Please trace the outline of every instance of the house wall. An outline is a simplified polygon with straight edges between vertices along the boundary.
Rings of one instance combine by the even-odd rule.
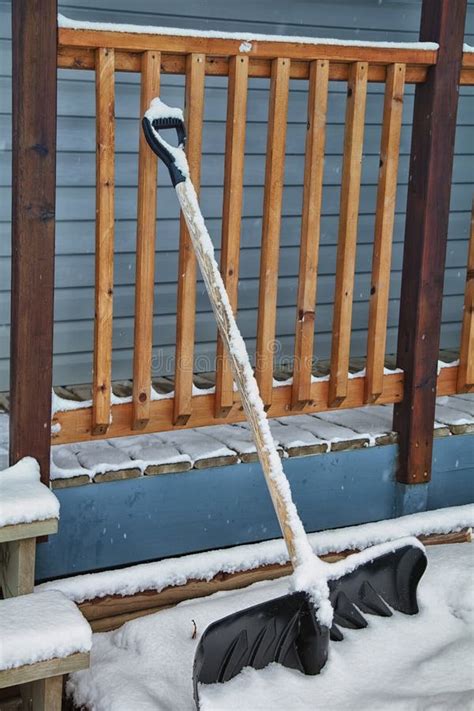
[[[59,532],[37,548],[36,579],[40,580],[126,565],[211,549],[271,539],[281,535],[273,507],[259,465],[242,463],[237,465],[97,484],[54,490],[62,505]],[[358,450],[286,459],[285,468],[295,501],[306,531],[310,532],[392,518],[397,515],[396,504],[397,485],[395,480],[398,446],[390,445]],[[422,493],[420,507],[410,511],[429,510],[472,503],[474,496],[472,453],[474,435],[435,438],[432,477],[425,500]]]
[[[54,383],[90,382],[93,334],[95,111],[94,73],[60,70],[58,94],[57,241],[55,308]],[[73,18],[207,29],[217,29],[376,40],[417,40],[421,2],[417,0],[326,0],[241,0],[237,4],[224,0],[176,0],[172,4],[156,0],[62,0],[59,11]],[[116,125],[117,146],[114,350],[113,377],[130,378],[133,334],[135,228],[139,99],[138,76],[117,74]],[[268,91],[268,80],[250,80],[238,321],[251,349],[255,339]],[[473,173],[474,87],[462,87],[460,97],[442,328],[442,347],[455,348],[459,342]],[[306,81],[291,82],[286,171],[283,211],[277,329],[281,359],[292,354],[297,278],[307,88]],[[330,90],[315,345],[318,358],[329,356],[346,85],[333,82]],[[11,133],[11,51],[10,2],[0,2],[0,390],[8,389],[9,329]],[[153,368],[156,374],[173,371],[178,235],[177,204],[166,174],[159,173]],[[383,86],[370,84],[368,94],[353,321],[352,355],[365,355],[366,333]],[[227,79],[206,79],[202,204],[215,244],[219,245]],[[407,87],[402,134],[387,351],[395,351],[401,271],[413,90]],[[212,370],[216,329],[203,284],[198,282],[196,369]],[[183,105],[183,78],[165,75],[162,80],[162,98],[169,104]],[[466,42],[474,45],[474,0],[469,2]]]

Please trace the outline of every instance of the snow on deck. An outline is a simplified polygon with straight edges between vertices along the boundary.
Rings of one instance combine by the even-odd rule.
[[[184,472],[194,467],[200,468],[255,461],[258,455],[246,422],[235,424],[209,426],[200,428],[133,436],[73,444],[53,446],[51,476],[54,486],[75,485],[137,476]],[[393,405],[371,405],[366,407],[281,417],[270,420],[271,433],[282,457],[298,456],[395,443],[398,436],[392,430]],[[435,437],[474,432],[474,394],[438,397],[436,410]],[[0,468],[7,465],[8,415],[0,415]]]
[[[0,472],[0,527],[11,525],[29,523],[59,517],[59,502],[55,495],[40,480],[40,468],[36,460],[30,457],[25,457],[16,464]]]
[[[319,676],[310,677],[274,664],[259,672],[249,668],[226,684],[200,688],[201,711],[269,711],[299,711],[364,709],[368,711],[444,711],[473,709],[472,641],[474,632],[474,560],[472,543],[430,547],[427,551],[428,568],[419,585],[420,614],[412,617],[396,612],[390,619],[368,616],[368,628],[361,630],[344,630],[345,640],[331,644],[329,661]],[[192,668],[194,653],[200,636],[208,624],[230,613],[284,594],[288,591],[288,580],[282,580],[258,583],[244,590],[219,593],[204,599],[188,601],[170,609],[129,622],[114,632],[94,634],[90,669],[72,674],[67,688],[77,705],[98,711],[128,711],[133,708],[142,711],[195,710],[192,694]],[[194,622],[198,635],[193,639]]]
[[[92,633],[89,625],[73,602],[57,591],[47,591],[40,594],[24,595],[3,600],[0,604],[0,671],[55,658],[62,658],[78,652],[89,652],[92,642]]]
[[[288,562],[288,553],[282,538],[189,555],[102,572],[85,574],[44,583],[38,586],[37,590],[58,590],[77,603],[111,595],[131,595],[148,590],[160,591],[167,587],[183,585],[190,580],[210,580],[220,573],[234,573],[258,568],[265,565],[284,564]],[[308,538],[315,553],[321,555],[351,550],[363,550],[370,546],[406,537],[454,532],[474,526],[474,504],[406,515],[395,519],[308,534]]]
[[[253,48],[246,43],[261,41],[283,42],[300,44],[387,48],[389,49],[438,50],[439,44],[432,42],[399,42],[354,40],[290,35],[283,35],[241,32],[232,32],[216,30],[199,30],[195,29],[105,22],[84,21],[70,18],[58,13],[58,27],[68,29],[102,31],[170,36],[196,37],[216,39],[241,40],[243,44],[240,48],[240,52],[249,52]]]

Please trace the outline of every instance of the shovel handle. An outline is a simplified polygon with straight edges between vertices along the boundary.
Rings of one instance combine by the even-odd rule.
[[[174,187],[179,183],[185,181],[186,177],[176,163],[176,156],[174,152],[177,149],[172,147],[161,137],[159,131],[165,129],[176,129],[178,141],[178,149],[184,148],[186,137],[184,122],[180,119],[175,117],[168,117],[158,118],[150,121],[147,116],[143,116],[142,125],[145,137],[150,147],[168,168],[171,180]]]
[[[252,432],[265,478],[289,554],[294,569],[314,554],[313,553],[292,498],[289,483],[283,471],[281,460],[275,446],[246,348],[235,319],[214,253],[212,242],[203,219],[195,191],[189,176],[184,152],[173,147],[171,157],[163,149],[163,142],[155,130],[150,140],[145,132],[149,145],[168,167],[180,204],[222,339],[230,359],[234,378],[240,394],[242,405]],[[146,118],[143,122],[144,131],[148,131]],[[181,171],[176,164],[176,158],[185,171]],[[176,169],[180,178],[176,181]],[[172,125],[180,130],[177,124]]]

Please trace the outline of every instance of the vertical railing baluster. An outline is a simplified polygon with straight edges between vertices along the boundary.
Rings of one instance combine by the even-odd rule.
[[[390,282],[393,231],[397,186],[397,179],[405,77],[405,64],[392,64],[387,69],[387,73],[384,102],[376,212],[368,331],[365,394],[366,402],[375,402],[383,391],[384,367]]]
[[[290,59],[278,58],[272,60],[267,145],[263,215],[262,241],[260,260],[260,277],[256,357],[256,376],[262,399],[266,407],[270,406],[272,399],[274,354],[276,323],[280,232],[283,189],[289,86]]]
[[[460,352],[457,384],[457,392],[471,391],[474,387],[474,200],[472,205],[470,235],[466,280]]]
[[[143,132],[140,130],[138,165],[137,236],[135,295],[134,361],[133,366],[133,414],[132,429],[140,429],[146,426],[150,416],[151,370],[153,327],[155,253],[157,173],[157,158],[147,145]],[[141,70],[140,117],[144,114],[153,98],[160,94],[160,52],[147,51],[142,54]]]
[[[174,424],[185,424],[191,415],[193,378],[196,295],[196,262],[190,238],[183,218],[181,215],[180,228],[177,315],[174,414]],[[187,145],[186,149],[190,170],[190,175],[199,196],[200,180],[203,113],[204,105],[205,70],[205,54],[192,54],[187,56],[186,65],[186,94],[185,101],[187,136]]]
[[[230,58],[229,69],[228,100],[227,106],[223,209],[221,251],[221,271],[232,308],[237,311],[238,289],[243,186],[248,76],[248,56]],[[216,356],[215,417],[226,416],[233,403],[233,381],[230,363],[224,351],[222,340],[218,334]]]
[[[110,421],[112,356],[113,305],[114,228],[114,137],[115,133],[114,100],[114,49],[98,48],[95,55],[96,72],[96,229],[95,278],[95,319],[92,397],[92,434],[103,434],[108,428]]]
[[[367,86],[368,64],[364,62],[355,62],[351,67],[348,81],[343,164],[336,271],[336,281],[335,290],[329,389],[329,405],[338,405],[347,395],[351,332],[353,295],[360,189],[361,165],[363,146],[365,113]]]
[[[308,105],[308,116],[306,140],[301,237],[295,342],[293,371],[292,408],[300,408],[310,400],[314,334],[314,324],[320,233],[320,227],[323,181],[329,70],[329,61],[319,60],[311,63],[310,67]]]

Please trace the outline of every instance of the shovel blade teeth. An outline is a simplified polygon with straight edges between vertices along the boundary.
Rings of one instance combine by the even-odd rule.
[[[334,619],[337,625],[351,629],[361,629],[367,627],[367,622],[356,607],[347,596],[344,592],[340,591],[337,595],[334,606]]]
[[[384,601],[368,581],[364,581],[359,591],[360,606],[363,611],[368,613],[384,617],[390,617],[393,613]]]
[[[412,615],[418,613],[417,594],[418,583],[426,568],[426,557],[423,550],[415,546],[408,545],[377,557],[338,579],[330,580],[331,600],[333,607],[338,596],[342,591],[353,604],[365,613],[389,617],[391,613],[391,608],[403,613]]]
[[[331,641],[333,641],[338,642],[343,640],[344,636],[340,629],[339,629],[335,623],[333,623],[330,632],[330,637]]]

